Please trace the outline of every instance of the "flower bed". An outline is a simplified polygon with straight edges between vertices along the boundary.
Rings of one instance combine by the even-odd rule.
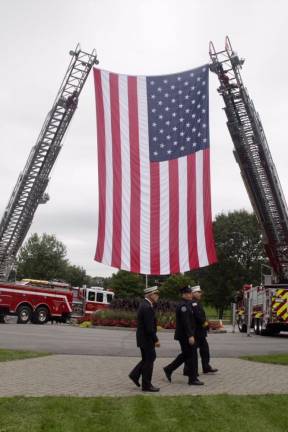
[[[126,311],[114,309],[111,309],[103,311],[99,311],[91,316],[92,325],[99,326],[108,326],[117,327],[136,328],[137,326],[136,311]],[[158,327],[165,329],[175,329],[176,325],[175,318],[175,314],[172,312],[168,312],[159,311],[157,314],[157,321]],[[218,330],[223,328],[222,320],[208,320],[209,326],[209,330]],[[88,319],[83,317],[82,321],[86,321]]]
[[[101,311],[94,313],[91,318],[93,325],[100,326],[105,326],[126,327],[131,327],[133,328],[137,326],[136,315],[136,311],[126,311],[113,309],[109,310]]]

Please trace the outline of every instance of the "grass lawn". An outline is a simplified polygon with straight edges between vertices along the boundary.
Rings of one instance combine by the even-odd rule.
[[[4,362],[6,361],[22,359],[40,357],[49,355],[49,353],[38,352],[28,351],[22,351],[12,350],[0,349],[0,362]],[[2,432],[1,429],[1,423],[0,426],[0,432]],[[0,386],[1,384],[1,378],[0,380]]]
[[[218,319],[218,314],[217,310],[213,306],[203,304],[204,307],[206,315],[210,320],[217,319]],[[225,309],[223,315],[223,320],[227,321],[231,321],[232,319],[232,313],[231,308],[227,308],[229,309]]]
[[[104,398],[49,397],[37,398],[0,398],[0,432],[62,432],[87,431],[94,432],[147,432],[175,432],[187,431],[204,432],[283,432],[288,430],[288,395],[236,396],[221,395],[217,396],[206,396],[158,397],[147,395],[147,396]]]
[[[259,362],[277,364],[284,365],[288,365],[288,353],[286,354],[264,355],[258,355],[246,356],[242,356],[241,359],[242,359]]]

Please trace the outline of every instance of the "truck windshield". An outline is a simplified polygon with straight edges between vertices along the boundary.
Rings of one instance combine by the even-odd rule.
[[[102,292],[98,292],[97,295],[96,300],[97,302],[101,302],[102,304],[103,300],[103,296],[104,297]]]
[[[95,293],[91,291],[88,291],[88,301],[95,301]]]

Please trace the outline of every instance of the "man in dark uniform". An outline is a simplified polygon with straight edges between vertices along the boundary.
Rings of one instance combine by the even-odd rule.
[[[180,293],[182,294],[182,301],[177,305],[176,312],[176,329],[174,338],[180,342],[181,352],[172,363],[163,368],[167,379],[171,382],[172,373],[184,362],[187,368],[187,373],[189,378],[188,383],[190,385],[201,385],[205,384],[197,379],[197,350],[195,342],[195,336],[196,324],[191,302],[192,298],[192,292],[191,287],[187,286],[180,289]]]
[[[203,373],[214,373],[219,370],[214,368],[210,365],[210,355],[209,346],[207,340],[207,330],[209,325],[206,316],[204,309],[200,303],[202,295],[202,291],[199,285],[192,287],[192,306],[196,322],[196,328],[195,335],[197,346],[199,349],[201,360],[202,365]],[[185,372],[187,372],[186,369],[185,367]]]
[[[153,386],[151,382],[154,362],[156,358],[156,354],[155,347],[159,347],[160,345],[157,335],[157,326],[155,314],[153,306],[157,303],[159,296],[158,286],[149,287],[144,290],[145,299],[139,306],[137,314],[137,330],[136,334],[137,346],[140,347],[142,359],[129,374],[129,378],[133,381],[136,386],[140,387],[139,379],[142,374],[142,391],[149,392],[157,392],[161,389]]]

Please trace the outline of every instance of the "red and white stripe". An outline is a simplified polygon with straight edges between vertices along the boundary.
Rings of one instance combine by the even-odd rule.
[[[191,155],[164,162],[149,162],[148,119],[146,85],[146,77],[131,77],[94,69],[97,120],[99,195],[99,212],[98,237],[95,260],[111,266],[143,274],[166,274],[182,272],[208,265],[216,261],[211,218],[209,149],[199,151]]]
[[[69,312],[72,312],[72,308],[67,298],[67,296],[58,294],[51,293],[45,292],[47,291],[40,292],[28,290],[26,289],[24,290],[12,288],[6,288],[1,286],[0,289],[1,292],[14,293],[15,295],[20,294],[22,294],[26,296],[37,296],[44,298],[43,297],[54,299],[60,299],[64,301],[65,302]],[[30,304],[30,297],[26,298],[25,297],[25,301]],[[34,310],[39,305],[34,305]],[[43,304],[43,298],[42,300],[39,304]],[[23,299],[18,303],[23,303]],[[18,305],[16,305],[15,310],[17,310]],[[53,315],[55,315],[54,313],[53,311]]]

